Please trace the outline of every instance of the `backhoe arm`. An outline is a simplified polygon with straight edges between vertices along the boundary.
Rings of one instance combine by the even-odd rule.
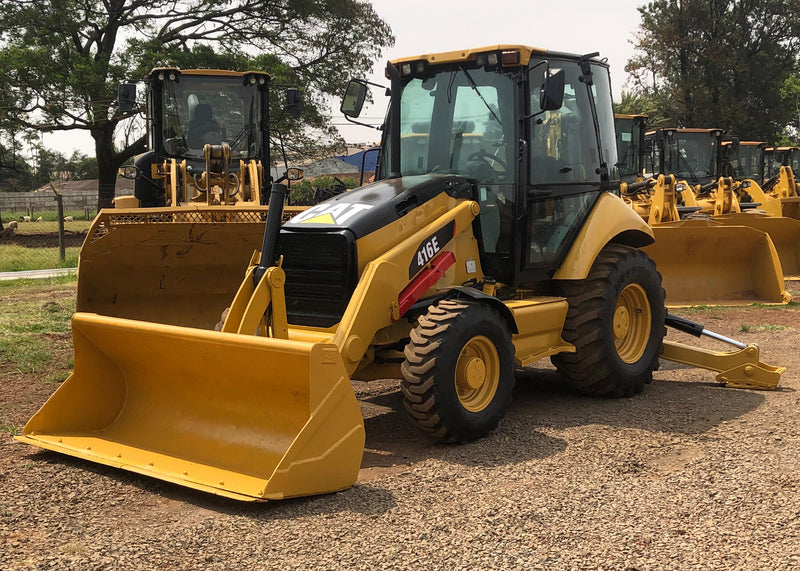
[[[660,358],[718,372],[717,381],[728,387],[767,390],[775,389],[785,368],[768,365],[760,361],[760,352],[758,346],[754,344],[747,345],[706,330],[699,324],[668,313],[666,325],[698,337],[705,335],[738,346],[738,351],[721,352],[694,347],[676,342],[664,341]]]

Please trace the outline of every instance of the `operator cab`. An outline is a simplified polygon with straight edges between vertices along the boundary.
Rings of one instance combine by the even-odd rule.
[[[675,129],[660,129],[646,133],[646,138],[653,141],[649,147],[651,151],[646,158],[645,170],[656,174],[673,175],[679,180],[684,180],[693,185],[706,185],[717,178],[718,162],[723,130],[716,129],[673,128]]]
[[[543,51],[523,46],[497,46],[475,50],[402,59],[391,63],[398,73],[401,92],[396,120],[390,111],[385,122],[377,180],[412,175],[459,175],[473,181],[481,208],[480,221],[483,273],[507,284],[550,279],[559,267],[602,190],[609,190],[618,177],[608,65],[593,55],[583,56]],[[366,82],[353,80],[343,100],[342,111],[349,118],[357,117],[366,95]]]

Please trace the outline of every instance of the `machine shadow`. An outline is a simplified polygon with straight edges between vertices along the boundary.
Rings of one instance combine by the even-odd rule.
[[[366,447],[361,470],[409,465],[432,458],[465,465],[497,466],[550,457],[564,450],[567,442],[544,432],[579,426],[598,424],[616,428],[640,429],[648,432],[690,435],[701,434],[719,424],[739,417],[757,408],[765,401],[765,397],[757,391],[724,388],[715,383],[712,372],[707,374],[708,382],[674,380],[673,366],[655,373],[655,379],[640,394],[630,398],[616,399],[589,397],[578,393],[562,382],[553,368],[531,368],[518,370],[512,402],[497,430],[479,441],[461,445],[444,445],[435,443],[413,425],[403,407],[399,385],[376,396],[359,396],[366,427]]]
[[[120,488],[122,493],[127,485],[148,494],[153,494],[172,501],[223,514],[246,517],[267,521],[344,512],[349,512],[367,515],[380,515],[397,506],[394,494],[384,488],[368,484],[358,483],[347,490],[321,495],[264,502],[243,502],[201,491],[74,457],[47,450],[33,450],[25,457],[35,462],[41,462],[62,469],[73,469],[94,474],[100,478],[112,480],[106,485]],[[80,489],[75,489],[79,497],[70,501],[81,501],[84,494]],[[90,492],[86,492],[85,501],[91,501]]]

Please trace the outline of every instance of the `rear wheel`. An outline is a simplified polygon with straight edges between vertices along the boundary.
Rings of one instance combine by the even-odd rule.
[[[612,244],[605,247],[598,256],[586,280],[562,282],[561,289],[570,304],[562,335],[565,340],[575,345],[577,352],[557,354],[551,358],[563,379],[579,391],[590,395],[616,397],[627,397],[640,392],[646,383],[652,381],[652,372],[657,369],[666,327],[665,293],[661,285],[661,277],[651,259],[642,251],[628,246]]]
[[[402,365],[404,379],[401,384],[405,407],[418,427],[438,440],[445,442],[469,442],[485,436],[496,427],[510,401],[514,383],[513,370],[513,346],[510,332],[504,319],[496,310],[485,304],[461,301],[445,300],[431,307],[426,315],[420,318],[417,326],[411,333],[411,339],[405,350],[405,360]]]

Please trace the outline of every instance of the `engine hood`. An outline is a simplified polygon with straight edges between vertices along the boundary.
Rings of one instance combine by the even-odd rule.
[[[429,174],[378,181],[341,194],[318,204],[295,216],[283,226],[283,230],[296,231],[334,231],[340,229],[348,229],[358,239],[397,220],[412,210],[443,192],[455,198],[476,198],[476,193],[474,183],[462,176]]]

